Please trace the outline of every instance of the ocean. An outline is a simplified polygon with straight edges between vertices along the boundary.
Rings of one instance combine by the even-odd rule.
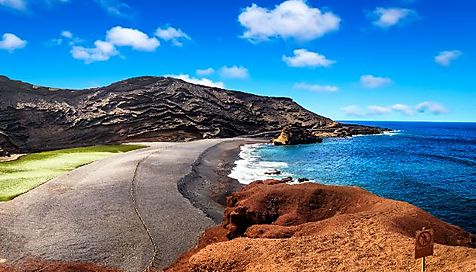
[[[380,135],[325,139],[321,144],[290,146],[275,146],[268,144],[258,144],[243,146],[240,155],[230,176],[237,179],[242,183],[248,183],[254,180],[271,178],[263,173],[274,168],[283,172],[278,177],[307,178],[314,182],[325,184],[358,186],[378,195],[387,198],[409,202],[429,212],[440,219],[459,226],[472,233],[476,233],[476,123],[395,122],[343,122],[383,127],[393,130]]]

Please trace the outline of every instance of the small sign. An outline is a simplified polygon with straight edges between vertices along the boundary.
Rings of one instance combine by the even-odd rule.
[[[434,233],[432,229],[425,229],[416,232],[415,253],[415,259],[424,258],[424,257],[433,255],[434,243],[433,239],[433,235]]]

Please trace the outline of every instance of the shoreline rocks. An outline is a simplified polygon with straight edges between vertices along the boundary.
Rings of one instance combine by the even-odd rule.
[[[435,255],[427,259],[434,271],[474,271],[476,267],[474,236],[460,228],[439,220],[428,213],[408,203],[382,198],[356,187],[322,185],[315,183],[306,183],[294,185],[285,184],[282,180],[266,180],[253,182],[228,198],[224,221],[222,225],[206,230],[196,248],[186,254],[165,271],[220,271],[224,269],[228,271],[355,271],[372,270],[376,267],[384,267],[390,271],[411,271],[418,268],[419,262],[413,258],[415,232],[423,227],[433,228],[435,237]]]
[[[299,125],[290,125],[283,128],[280,134],[277,138],[272,139],[272,143],[275,145],[291,145],[306,144],[321,143],[323,139],[313,134],[308,130]]]
[[[281,173],[281,171],[277,169],[271,169],[273,170],[269,170],[263,173],[266,175],[280,175]]]

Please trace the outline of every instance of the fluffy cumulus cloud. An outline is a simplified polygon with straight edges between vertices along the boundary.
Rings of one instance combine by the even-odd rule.
[[[434,61],[438,64],[442,66],[450,66],[452,62],[453,61],[459,58],[462,54],[462,52],[458,50],[452,50],[450,51],[443,51],[439,52],[437,56],[435,56]]]
[[[86,48],[82,46],[73,46],[71,50],[72,57],[76,59],[81,60],[88,64],[93,62],[109,60],[112,56],[118,55],[118,51],[116,49],[114,45],[108,42],[98,40],[94,43],[95,47],[91,48]]]
[[[227,67],[229,66],[224,66],[219,70],[220,76],[224,78],[241,79],[245,79],[249,77],[249,74],[248,69],[242,66],[233,66]]]
[[[294,89],[299,90],[305,90],[313,92],[335,92],[339,91],[339,88],[337,86],[331,85],[322,85],[316,84],[300,83],[296,83],[293,87]]]
[[[196,70],[196,74],[200,76],[211,75],[215,73],[215,69],[211,68],[207,68],[205,69],[198,69]]]
[[[156,38],[150,37],[146,34],[140,31],[135,29],[116,26],[107,31],[106,37],[107,41],[114,45],[119,46],[129,46],[136,50],[141,51],[154,51],[158,46],[159,48],[160,42]]]
[[[418,112],[429,112],[436,115],[437,115],[449,112],[448,111],[444,106],[438,103],[430,101],[426,101],[419,104],[415,107]]]
[[[0,6],[3,6],[19,10],[24,10],[26,7],[26,2],[23,0],[0,0]]]
[[[394,113],[399,113],[403,115],[410,116],[416,115],[418,113],[423,113],[427,112],[436,115],[446,113],[449,111],[441,104],[429,101],[425,101],[414,106],[403,104],[396,104],[389,106],[380,106],[376,105],[368,106],[367,109],[363,109],[359,106],[353,105],[341,108],[345,115],[350,116],[360,117],[373,116],[377,116],[389,114]]]
[[[181,74],[177,75],[166,75],[166,76],[175,78],[183,80],[187,82],[199,85],[207,86],[210,87],[223,88],[225,87],[223,82],[215,82],[206,78],[196,78],[189,76],[191,75],[184,74]]]
[[[390,84],[393,82],[390,78],[384,77],[380,77],[372,75],[363,75],[362,77],[361,75],[360,81],[361,85],[366,88],[372,88],[370,89],[382,87]]]
[[[190,36],[188,35],[180,29],[177,29],[170,26],[163,28],[158,28],[155,33],[155,34],[159,39],[172,42],[173,45],[177,46],[181,46],[183,45],[183,41],[187,40],[191,40]]]
[[[5,33],[0,40],[0,50],[5,50],[11,52],[15,51],[15,50],[23,48],[26,46],[27,42],[14,34],[10,33]]]
[[[379,27],[383,28],[387,28],[407,22],[410,20],[416,18],[417,14],[414,10],[402,8],[388,8],[378,7],[370,14],[374,19],[373,24]]]
[[[327,67],[335,63],[335,61],[327,59],[325,56],[315,52],[309,51],[305,49],[297,49],[293,51],[293,56],[287,56],[283,55],[282,59],[288,66],[293,67]]]
[[[156,48],[160,46],[160,42],[155,37],[150,37],[143,32],[136,29],[126,28],[120,26],[116,26],[107,31],[105,40],[97,40],[94,44],[95,46],[90,48],[79,46],[75,42],[71,32],[72,47],[71,52],[73,58],[81,60],[88,64],[93,62],[106,61],[114,56],[119,55],[118,47],[131,47],[133,50],[151,52],[156,50]],[[68,36],[70,33],[63,32],[62,35],[64,37]]]
[[[309,6],[304,0],[288,0],[278,5],[273,9],[269,9],[253,4],[243,10],[238,19],[240,23],[245,29],[242,37],[253,42],[265,41],[274,38],[279,37],[285,39],[294,39],[302,41],[309,41],[320,37],[329,32],[334,31],[339,29],[341,18],[331,12],[322,12],[320,9]]]

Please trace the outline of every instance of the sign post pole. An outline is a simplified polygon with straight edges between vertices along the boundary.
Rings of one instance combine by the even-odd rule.
[[[416,231],[415,252],[415,259],[417,259],[422,258],[421,265],[421,271],[424,272],[426,271],[426,257],[429,256],[433,256],[434,244],[433,238],[434,234],[432,229],[427,229],[423,227],[424,228],[420,231]]]

